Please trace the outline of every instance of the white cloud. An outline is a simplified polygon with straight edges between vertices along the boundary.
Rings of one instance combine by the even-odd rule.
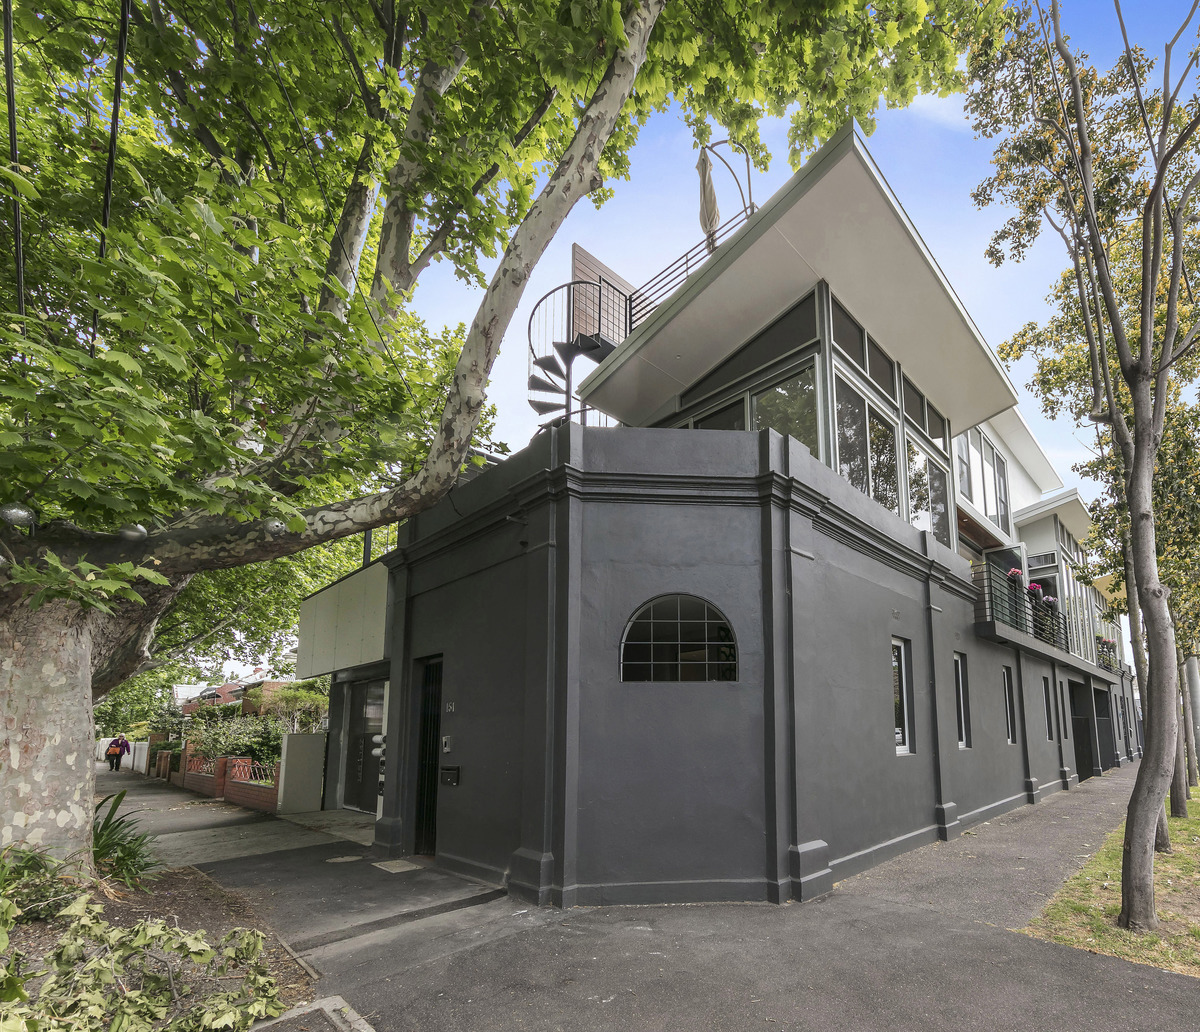
[[[918,118],[955,131],[970,134],[972,129],[964,108],[962,94],[955,94],[945,97],[941,97],[931,94],[918,95],[904,110]]]

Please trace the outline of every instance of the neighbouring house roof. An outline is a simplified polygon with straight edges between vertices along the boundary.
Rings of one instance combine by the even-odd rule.
[[[1014,525],[1019,528],[1051,515],[1057,515],[1060,521],[1075,538],[1082,543],[1091,528],[1090,516],[1087,508],[1076,488],[1069,488],[1053,494],[1032,505],[1013,512]]]
[[[581,400],[629,424],[647,425],[670,416],[679,394],[760,332],[823,279],[829,282],[836,296],[960,431],[1013,407],[1018,399],[1015,390],[869,154],[856,124],[850,121],[761,208],[579,385]]]

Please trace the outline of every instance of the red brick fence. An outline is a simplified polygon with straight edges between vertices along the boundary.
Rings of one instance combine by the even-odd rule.
[[[227,801],[249,809],[272,813],[277,810],[279,764],[266,765],[254,762],[247,757],[230,757],[227,764],[224,786],[224,797]]]
[[[247,757],[228,757],[208,758],[192,753],[186,744],[180,762],[180,771],[171,770],[172,753],[162,749],[154,759],[151,770],[155,776],[169,778],[171,783],[209,797],[220,798],[244,807],[270,813],[293,813],[321,809],[322,801],[325,734],[294,734],[284,736],[281,761],[273,764],[258,763]]]

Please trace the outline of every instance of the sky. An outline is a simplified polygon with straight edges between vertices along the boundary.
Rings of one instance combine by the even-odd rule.
[[[1051,312],[1044,298],[1068,261],[1060,240],[1044,236],[1021,263],[993,267],[983,255],[990,238],[1004,220],[1003,208],[976,209],[970,193],[989,174],[992,145],[975,137],[963,112],[961,97],[925,97],[903,110],[882,110],[866,146],[987,342],[996,349],[1027,322],[1044,320]],[[587,200],[578,203],[536,267],[493,370],[489,398],[497,407],[497,438],[516,450],[526,445],[540,421],[526,402],[527,325],[534,303],[547,292],[570,279],[570,248],[575,241],[634,284],[643,283],[701,240],[696,152],[690,132],[675,111],[651,118],[632,153],[630,180],[612,183],[616,194],[598,211]],[[1073,473],[1070,466],[1088,457],[1089,430],[1076,428],[1069,419],[1047,420],[1024,385],[1031,379],[1032,363],[1020,363],[1008,373],[1021,398],[1019,408],[1067,486],[1077,486],[1086,500],[1096,496],[1096,486]],[[427,268],[414,296],[414,307],[433,330],[471,320],[482,293],[457,280],[447,262]],[[1063,30],[1105,70],[1116,62],[1122,40],[1113,7],[1101,0],[1065,0]],[[1131,41],[1158,56],[1191,5],[1176,0],[1122,4]],[[787,160],[786,121],[765,121],[762,135],[773,156],[769,171],[752,173],[753,195],[759,206],[793,174]],[[740,208],[739,190],[718,162],[715,181],[723,220]],[[722,148],[744,181],[746,165]]]

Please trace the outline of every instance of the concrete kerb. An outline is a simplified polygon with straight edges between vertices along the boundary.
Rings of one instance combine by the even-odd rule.
[[[339,1032],[375,1032],[374,1028],[341,997],[335,995],[295,1007],[276,1018],[254,1023],[251,1027],[254,1030],[276,1027],[276,1032],[281,1032],[292,1027],[302,1027],[295,1019],[313,1015],[317,1012],[322,1012]]]

